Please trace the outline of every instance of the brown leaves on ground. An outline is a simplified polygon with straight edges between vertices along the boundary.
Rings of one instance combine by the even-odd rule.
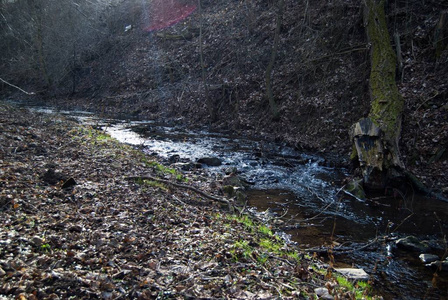
[[[152,169],[145,164],[143,154],[104,136],[93,130],[80,127],[76,122],[44,114],[36,114],[0,105],[0,164],[0,215],[0,293],[9,299],[107,298],[235,298],[264,299],[282,297],[296,297],[314,291],[310,284],[323,286],[323,276],[309,269],[305,259],[299,264],[296,260],[271,253],[257,244],[257,232],[249,232],[241,223],[230,220],[216,204],[184,191],[137,184],[125,178],[133,175],[150,173]],[[252,254],[245,255],[234,245],[241,240],[250,241]],[[64,180],[71,179],[77,184],[63,189]],[[256,259],[262,256],[269,258],[262,263]],[[190,180],[189,184],[201,184]]]

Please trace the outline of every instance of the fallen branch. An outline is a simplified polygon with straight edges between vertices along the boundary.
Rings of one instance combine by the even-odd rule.
[[[380,238],[375,238],[374,240],[364,244],[361,246],[357,248],[345,247],[323,247],[313,248],[303,249],[303,251],[310,252],[322,253],[326,253],[331,250],[332,253],[341,255],[342,254],[348,254],[359,251],[363,250],[371,246],[380,242]]]
[[[1,81],[10,86],[17,89],[22,92],[28,95],[33,95],[36,93],[32,92],[28,92],[15,85],[12,84],[1,78],[0,77],[0,81]]]
[[[169,185],[179,188],[180,188],[192,191],[208,199],[223,203],[229,204],[230,206],[230,201],[226,199],[210,195],[194,187],[187,185],[175,183],[171,181],[158,178],[148,175],[145,175],[141,176],[137,176],[127,177],[128,180],[150,180]]]

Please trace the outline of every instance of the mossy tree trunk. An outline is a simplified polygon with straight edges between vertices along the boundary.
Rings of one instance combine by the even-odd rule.
[[[370,60],[371,64],[370,81],[370,94],[371,108],[368,118],[362,119],[353,126],[351,134],[354,147],[352,158],[358,160],[363,176],[365,186],[372,189],[382,189],[395,180],[402,177],[404,166],[401,160],[398,146],[401,129],[401,122],[404,105],[404,101],[400,94],[396,85],[396,56],[391,44],[386,22],[384,7],[384,0],[364,0],[364,21],[369,42],[371,47]]]

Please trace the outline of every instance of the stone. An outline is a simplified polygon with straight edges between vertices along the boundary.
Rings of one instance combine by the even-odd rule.
[[[231,186],[235,187],[244,188],[246,187],[244,183],[238,175],[232,174],[233,175],[228,175],[223,178],[222,181],[222,185],[225,186]]]
[[[174,164],[172,163],[176,163],[180,161],[180,155],[176,154],[171,156],[168,158],[169,163]]]
[[[426,264],[432,263],[433,262],[439,260],[439,257],[437,255],[429,254],[420,254],[419,257],[422,262]]]
[[[369,280],[370,276],[362,269],[354,268],[335,268],[335,271],[341,274],[347,278],[349,279],[356,280],[366,281]]]
[[[221,159],[220,159],[216,157],[205,157],[198,159],[197,162],[203,164],[210,166],[220,166],[222,163]]]
[[[396,241],[396,245],[401,248],[407,250],[423,253],[423,252],[427,252],[429,249],[428,245],[427,245],[414,236],[407,236],[409,237],[402,238]]]
[[[425,265],[428,267],[436,268],[442,271],[448,272],[448,261],[435,261]]]
[[[33,244],[37,247],[40,247],[44,242],[42,238],[38,236],[33,236],[31,240]]]
[[[6,275],[6,273],[0,266],[0,277],[4,277],[2,276]]]
[[[330,294],[327,288],[323,287],[319,288],[316,288],[314,291],[317,296],[319,296],[319,299],[333,299],[335,298],[331,295]]]
[[[236,167],[229,167],[224,170],[224,171],[226,175],[238,174],[237,173],[238,171]]]
[[[72,187],[78,184],[76,182],[73,178],[69,178],[69,179],[65,181],[61,187],[63,189],[67,189]]]
[[[231,185],[226,185],[222,187],[222,190],[225,196],[229,198],[233,197],[235,195],[235,191],[233,186]]]
[[[242,191],[241,188],[237,188],[236,187],[235,192],[236,190],[235,195],[237,203],[241,203],[242,204],[246,203],[247,198],[247,194]]]
[[[182,163],[184,162],[179,162],[174,164],[175,167],[184,171],[193,171],[193,170],[202,168],[202,165],[199,163],[190,162]]]
[[[362,180],[354,180],[347,184],[347,185],[345,189],[345,192],[352,196],[353,196],[358,199],[363,201],[366,200],[366,196],[363,186]]]

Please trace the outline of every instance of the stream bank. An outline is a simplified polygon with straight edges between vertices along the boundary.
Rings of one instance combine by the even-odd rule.
[[[1,146],[1,176],[0,292],[5,299],[92,298],[112,299],[117,297],[138,299],[211,298],[254,298],[261,299],[284,298],[313,298],[315,294],[331,293],[340,297],[364,294],[363,288],[340,283],[343,277],[334,275],[327,278],[325,265],[277,237],[268,226],[247,217],[230,214],[218,205],[193,193],[149,182],[133,182],[129,177],[147,173],[175,181],[177,172],[162,168],[157,159],[118,142],[101,132],[79,124],[71,118],[37,113],[0,104]],[[182,174],[190,185],[212,194],[211,179],[205,174]]]
[[[150,121],[130,121],[99,119],[89,113],[62,112],[71,118],[95,128],[101,128],[122,142],[132,144],[157,161],[184,174],[206,182],[199,186],[205,190],[218,191],[223,182],[223,176],[229,169],[250,184],[250,189],[246,192],[249,197],[249,210],[260,219],[272,224],[277,229],[290,235],[280,235],[308,253],[314,253],[329,264],[338,267],[356,266],[366,270],[375,284],[377,292],[387,299],[401,298],[418,299],[423,297],[437,299],[447,294],[447,274],[424,266],[418,257],[418,252],[401,249],[395,245],[399,239],[414,234],[422,241],[430,241],[431,251],[442,259],[446,256],[446,242],[443,238],[447,231],[446,203],[426,198],[420,198],[412,192],[406,195],[379,195],[363,203],[341,193],[340,188],[347,173],[344,169],[334,164],[335,160],[299,152],[286,146],[258,139],[251,139],[200,130],[193,131],[179,126],[169,126]],[[208,157],[220,162],[215,166],[201,166],[197,160]],[[37,109],[50,114],[48,109]]]
[[[282,144],[201,130],[189,130],[183,127],[162,125],[155,122],[141,122],[121,122],[105,127],[108,132],[122,141],[140,146],[145,151],[161,158],[165,164],[173,166],[192,166],[199,173],[204,166],[207,173],[220,180],[229,169],[244,182],[249,183],[248,196],[248,209],[262,219],[276,223],[277,228],[289,234],[288,238],[302,249],[317,253],[329,264],[339,267],[355,266],[366,270],[378,286],[377,291],[387,299],[403,298],[412,299],[437,299],[448,296],[448,277],[446,272],[439,272],[433,267],[426,267],[419,257],[421,253],[437,255],[439,261],[443,261],[447,254],[446,236],[448,232],[448,207],[447,203],[421,196],[410,190],[406,194],[392,189],[389,194],[374,195],[365,202],[342,193],[341,188],[348,173],[331,159],[318,155],[301,152]],[[413,245],[403,247],[403,241],[410,236],[416,236],[418,241],[430,245],[424,249],[413,249]],[[205,158],[220,162],[201,166]]]

